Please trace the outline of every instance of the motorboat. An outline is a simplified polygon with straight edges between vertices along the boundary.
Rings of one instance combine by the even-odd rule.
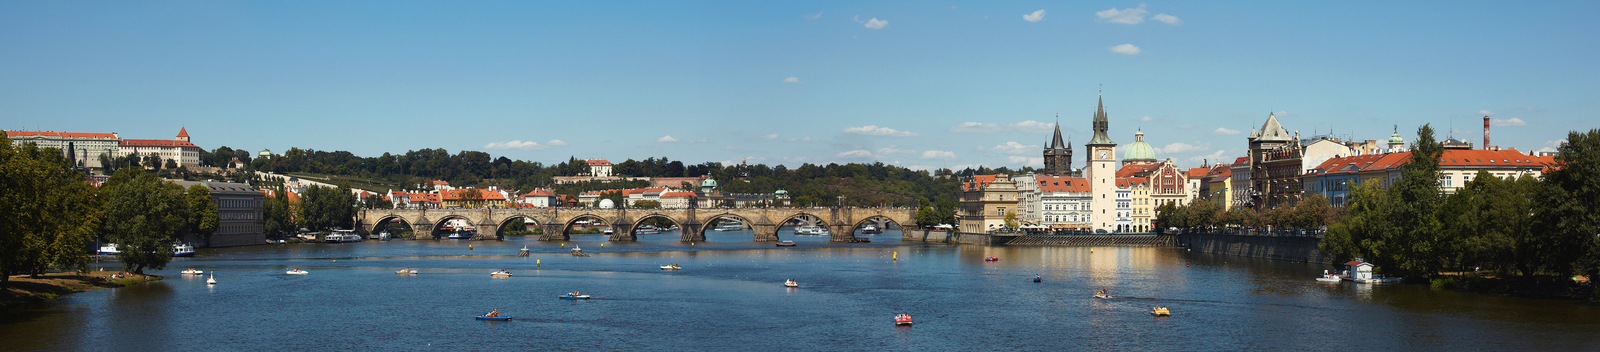
[[[984,261],[989,262],[994,262],[1000,260],[998,257],[991,257],[993,256],[984,258]]]
[[[607,228],[603,230],[603,234],[606,235],[614,235],[615,231],[614,230],[610,228]]]
[[[793,247],[797,246],[797,243],[793,241],[780,241],[775,244],[775,246],[780,247]]]
[[[651,235],[658,234],[661,232],[659,228],[649,225],[645,225],[638,228],[633,232],[637,235]]]
[[[218,282],[214,279],[214,273],[213,271],[205,282],[209,285],[214,285]]]
[[[744,224],[736,221],[724,221],[714,228],[714,231],[720,231],[724,232],[729,231],[741,231],[745,229]]]
[[[796,228],[794,232],[795,235],[812,236],[825,236],[832,235],[830,231],[823,227],[817,226],[802,226]]]
[[[672,265],[664,265],[660,266],[661,271],[662,270],[681,270],[681,268],[675,264],[670,264]]]
[[[116,255],[120,253],[115,243],[109,243],[102,246],[98,249],[97,254],[104,255]]]
[[[582,295],[577,292],[572,292],[557,298],[568,300],[586,300],[592,297],[588,295]]]
[[[869,234],[867,235],[876,234],[881,234],[883,230],[873,224],[866,225],[860,230],[862,234]]]
[[[309,272],[296,268],[286,271],[287,276],[288,275],[305,275],[309,274]]]
[[[391,235],[386,230],[382,232],[376,233],[369,235],[369,239],[377,240],[382,241],[386,241],[390,239]]]
[[[196,253],[194,245],[179,243],[174,245],[173,257],[193,257]]]
[[[492,272],[491,275],[493,277],[509,277],[514,276],[509,271],[505,270],[497,270],[499,271]]]
[[[192,268],[184,270],[180,273],[183,275],[202,275],[204,271],[197,270]]]
[[[1316,281],[1323,282],[1338,282],[1344,280],[1339,276],[1329,272],[1325,270],[1323,275],[1315,279]]]
[[[1170,310],[1165,307],[1154,307],[1150,313],[1151,315],[1159,317],[1163,317],[1170,316]]]
[[[447,236],[447,239],[454,240],[470,240],[473,236],[469,233],[458,231],[456,231]]]
[[[1102,293],[1098,293],[1094,295],[1095,298],[1102,299],[1109,299],[1113,298],[1107,294]]]
[[[791,279],[789,279],[784,283],[784,287],[795,288],[799,287],[798,283],[795,281]]]
[[[403,269],[395,272],[395,274],[400,275],[417,275],[418,271],[414,269]]]
[[[896,326],[903,325],[912,325],[913,321],[912,317],[906,314],[897,314],[894,319]]]

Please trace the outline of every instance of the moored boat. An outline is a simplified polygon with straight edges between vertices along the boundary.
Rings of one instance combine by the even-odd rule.
[[[173,257],[192,257],[195,255],[196,251],[194,246],[189,244],[180,243],[174,244],[174,248]]]
[[[780,247],[791,247],[798,246],[796,245],[798,244],[793,241],[780,241],[775,244],[775,246]]]
[[[104,255],[115,255],[120,253],[115,243],[109,243],[102,246],[98,249],[97,254]]]
[[[659,234],[661,231],[657,227],[649,225],[644,225],[634,230],[635,235],[650,235]]]

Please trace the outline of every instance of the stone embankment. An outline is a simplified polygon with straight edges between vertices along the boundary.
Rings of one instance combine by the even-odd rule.
[[[1309,236],[1278,236],[1248,233],[1191,231],[1176,235],[1179,246],[1199,252],[1299,262],[1322,263],[1333,263],[1334,258],[1321,252],[1317,247],[1321,237]]]
[[[1026,235],[1011,240],[1005,245],[1031,245],[1054,246],[1108,246],[1131,247],[1171,247],[1177,244],[1176,236],[1166,235]]]

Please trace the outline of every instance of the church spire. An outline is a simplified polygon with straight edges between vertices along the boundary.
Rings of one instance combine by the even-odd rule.
[[[1054,133],[1050,147],[1050,149],[1055,150],[1062,149],[1066,148],[1059,125],[1059,115],[1057,115],[1056,118]]]
[[[1087,144],[1092,145],[1115,145],[1116,143],[1111,140],[1107,134],[1109,123],[1103,105],[1103,96],[1098,98],[1097,108],[1094,117],[1093,122],[1094,138]]]

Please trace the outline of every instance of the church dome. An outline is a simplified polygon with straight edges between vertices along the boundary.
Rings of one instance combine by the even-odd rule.
[[[269,149],[265,149],[258,153],[258,156],[266,157],[267,156],[271,156],[272,154],[270,150]]]
[[[1156,160],[1154,150],[1149,144],[1144,141],[1142,130],[1135,133],[1135,142],[1129,145],[1124,153],[1124,160],[1145,160],[1152,161]]]
[[[1404,140],[1402,136],[1396,132],[1389,138],[1388,143],[1393,144],[1403,144]]]
[[[704,187],[717,187],[717,183],[714,179],[708,178],[703,181],[702,180],[701,186]]]

